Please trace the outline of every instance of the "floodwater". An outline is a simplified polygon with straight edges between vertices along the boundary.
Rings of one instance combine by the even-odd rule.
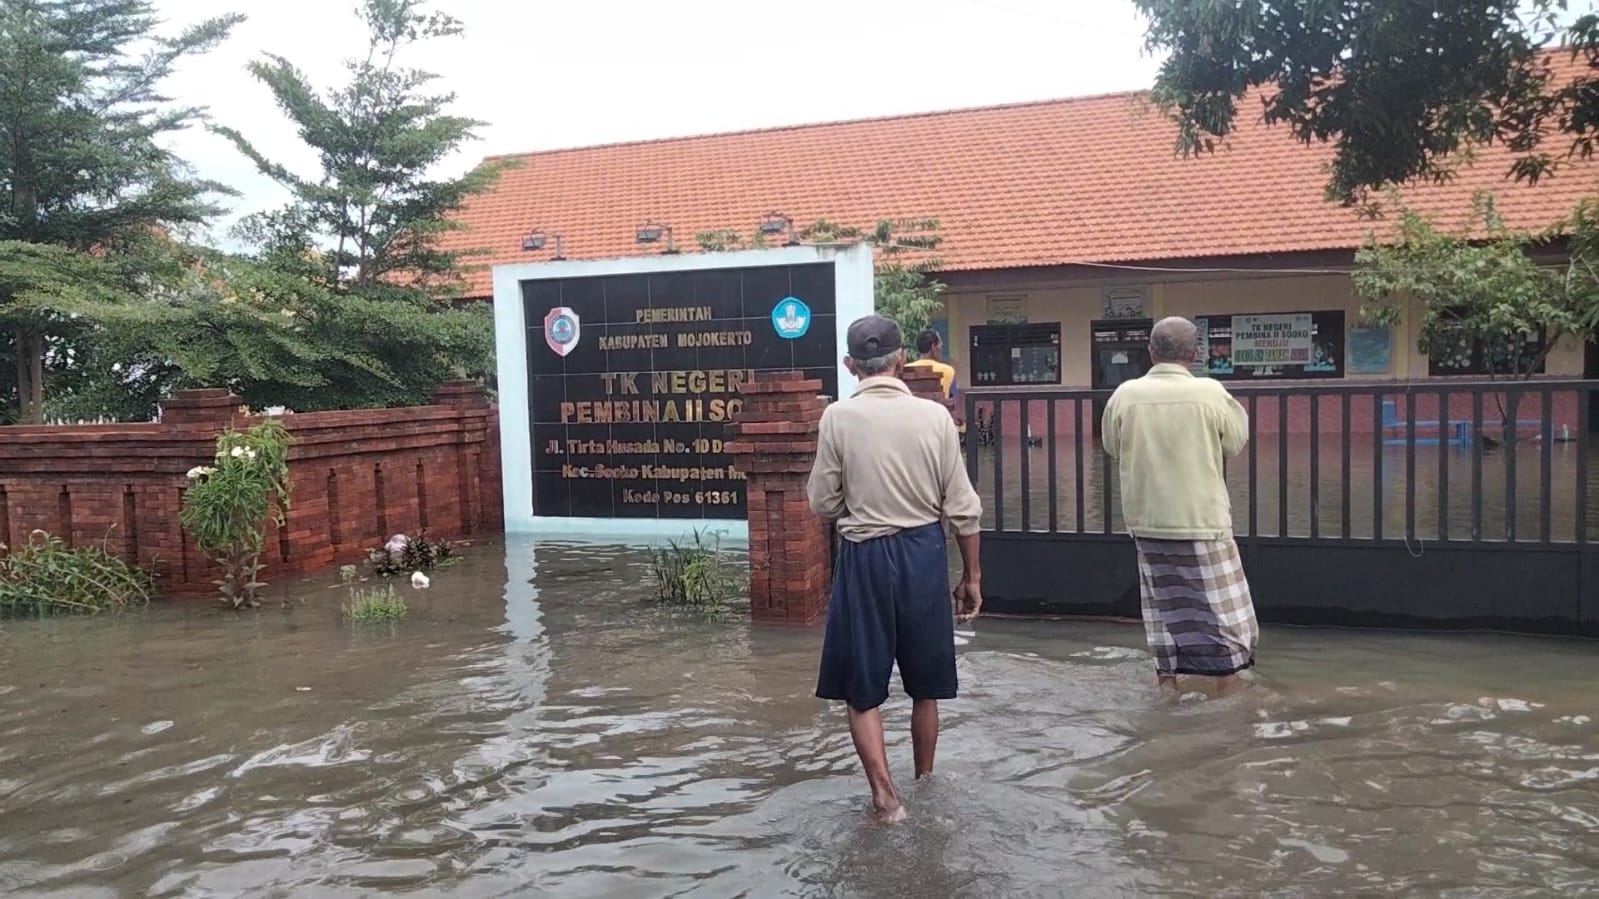
[[[159,607],[139,616],[4,622],[0,649],[0,892],[12,896],[541,896],[582,897],[884,896],[1570,896],[1599,894],[1599,645],[1572,641],[1266,629],[1258,687],[1235,699],[1172,705],[1156,700],[1136,625],[982,620],[961,648],[962,699],[946,704],[937,778],[908,792],[909,824],[887,829],[865,822],[863,789],[840,713],[811,699],[819,634],[684,617],[645,603],[647,564],[638,553],[590,545],[473,546],[462,566],[439,574],[400,624],[354,627],[339,621],[340,587],[296,585],[287,604],[238,615],[191,604]],[[908,777],[908,705],[899,697],[887,708],[896,773]]]

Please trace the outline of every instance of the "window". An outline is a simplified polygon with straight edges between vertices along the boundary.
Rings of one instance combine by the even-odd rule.
[[[1545,335],[1531,335],[1516,349],[1504,343],[1489,344],[1472,340],[1469,336],[1462,336],[1451,342],[1447,349],[1435,349],[1429,358],[1429,376],[1487,376],[1520,373],[1542,374],[1545,370],[1544,361]],[[1519,366],[1513,356],[1518,348],[1521,355]]]
[[[970,330],[970,359],[973,387],[990,387],[1061,383],[1060,323],[1048,323],[992,325],[974,325]]]
[[[1198,317],[1194,320],[1200,331],[1200,346],[1195,371],[1222,380],[1341,378],[1345,375],[1345,314],[1342,310]]]

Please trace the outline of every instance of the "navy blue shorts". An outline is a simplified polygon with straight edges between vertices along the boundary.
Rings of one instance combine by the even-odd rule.
[[[943,526],[935,523],[860,543],[841,540],[826,623],[816,697],[844,701],[859,712],[877,708],[887,699],[892,665],[898,661],[902,686],[914,700],[955,699],[957,691],[952,608]]]

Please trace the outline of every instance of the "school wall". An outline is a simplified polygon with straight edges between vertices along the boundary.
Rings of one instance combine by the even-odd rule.
[[[984,388],[973,383],[969,351],[971,326],[987,323],[993,311],[1023,311],[1028,322],[1059,322],[1061,333],[1061,385],[1003,388],[1010,393],[1091,386],[1090,323],[1104,318],[1103,307],[1106,289],[1143,288],[1146,319],[1172,315],[1191,317],[1260,313],[1343,311],[1346,332],[1359,325],[1361,304],[1349,276],[1340,274],[1275,275],[1235,274],[1141,273],[1018,281],[1011,273],[995,272],[989,285],[981,273],[969,276],[945,294],[945,318],[952,358],[962,389],[981,394]],[[1403,417],[1406,388],[1434,387],[1465,379],[1428,376],[1428,357],[1418,348],[1412,327],[1420,310],[1414,303],[1398,326],[1390,330],[1390,364],[1386,372],[1349,373],[1331,382],[1395,383],[1400,417]],[[1305,397],[1295,397],[1282,416],[1274,401],[1259,408],[1260,433],[1309,433],[1310,403]],[[1577,341],[1564,340],[1548,355],[1545,378],[1579,379],[1584,373],[1584,349]],[[1372,400],[1356,400],[1347,426],[1357,432],[1370,432],[1379,414]],[[1556,428],[1576,425],[1575,396],[1568,393],[1550,399]],[[1066,405],[1056,405],[1056,433],[1070,434],[1089,423],[1089,410],[1076,417]],[[1337,402],[1317,405],[1322,431],[1344,427],[1340,414],[1329,410]],[[1438,418],[1438,397],[1428,394],[1418,396],[1416,418]],[[1035,435],[1047,429],[1047,405],[1034,402],[1028,412]],[[1451,420],[1471,417],[1469,396],[1449,397]],[[1019,431],[1021,410],[1018,405],[1006,409],[999,419],[1007,432]],[[1230,387],[1248,384],[1328,384],[1329,380],[1260,381],[1228,381]],[[1522,399],[1524,417],[1543,415],[1541,401],[1534,395]]]
[[[294,441],[289,456],[291,504],[284,526],[268,531],[265,575],[270,580],[359,561],[394,533],[461,539],[503,531],[497,415],[480,386],[463,382],[440,387],[432,405],[411,408],[291,414],[281,418]],[[240,413],[239,400],[224,390],[182,391],[164,405],[161,423],[94,426],[8,427],[0,430],[0,538],[8,547],[26,541],[33,530],[44,530],[75,546],[98,544],[153,571],[163,593],[189,595],[212,593],[217,570],[195,552],[178,521],[190,468],[212,462],[217,436],[229,426],[245,430],[256,420]]]

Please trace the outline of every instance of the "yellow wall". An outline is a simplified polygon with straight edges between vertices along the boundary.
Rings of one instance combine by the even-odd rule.
[[[1194,317],[1208,315],[1345,310],[1347,327],[1358,325],[1361,304],[1347,275],[1309,275],[1260,278],[1241,276],[1178,281],[1106,281],[1087,286],[1038,285],[1025,288],[964,288],[947,294],[950,342],[961,385],[971,386],[968,353],[970,326],[986,323],[989,297],[1023,297],[1028,322],[1061,322],[1062,382],[1069,387],[1089,385],[1089,323],[1101,317],[1103,287],[1140,285],[1148,287],[1146,314],[1154,319],[1167,314]],[[1351,379],[1382,380],[1426,379],[1428,362],[1410,334],[1414,308],[1392,333],[1391,370],[1385,374],[1349,375]],[[1580,378],[1585,356],[1579,342],[1563,340],[1548,357],[1547,374]]]

